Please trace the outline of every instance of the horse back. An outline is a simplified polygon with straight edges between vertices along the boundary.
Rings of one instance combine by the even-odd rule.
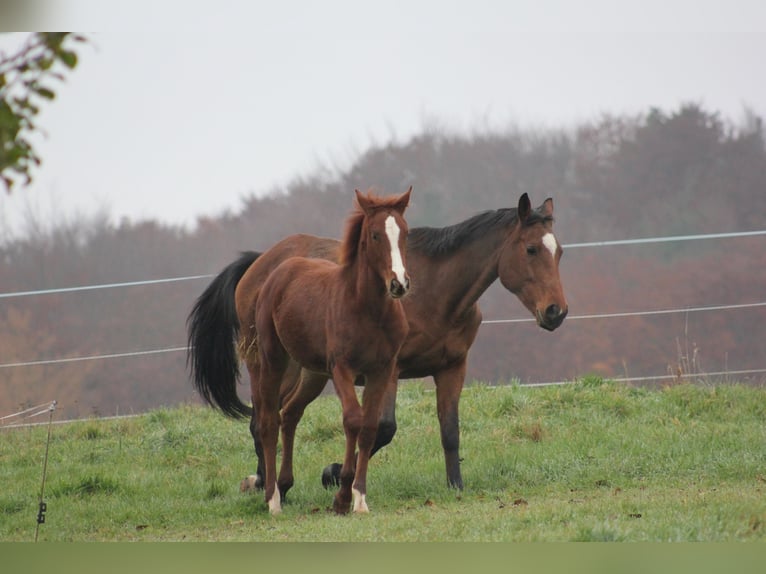
[[[241,324],[246,326],[253,322],[255,305],[262,287],[269,275],[283,262],[291,257],[309,257],[337,261],[339,241],[332,239],[304,234],[294,234],[283,239],[264,252],[249,268],[239,281],[235,293],[235,300],[237,312]]]

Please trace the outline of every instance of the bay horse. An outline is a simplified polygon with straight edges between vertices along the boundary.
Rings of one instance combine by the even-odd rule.
[[[549,198],[534,210],[526,193],[519,197],[517,206],[482,212],[454,225],[441,228],[422,227],[410,229],[407,246],[407,259],[410,264],[413,288],[403,303],[410,331],[398,356],[399,379],[433,377],[436,393],[437,411],[448,486],[463,489],[459,450],[459,401],[465,378],[468,355],[483,318],[477,301],[496,279],[522,302],[543,329],[553,331],[561,325],[569,311],[558,271],[563,249],[553,233],[553,200]],[[233,418],[251,417],[251,429],[258,457],[257,473],[245,481],[261,487],[263,476],[262,456],[257,438],[255,412],[238,397],[236,390],[240,370],[235,344],[241,328],[246,334],[252,322],[237,318],[237,310],[251,306],[270,271],[286,258],[297,255],[338,261],[340,247],[337,240],[300,234],[278,242],[264,253],[247,251],[221,271],[197,299],[187,320],[189,349],[187,360],[195,387],[206,402]],[[293,364],[288,369],[281,387],[283,432],[296,428],[305,407],[321,393],[327,381],[326,375],[306,371]],[[391,442],[397,429],[395,413],[395,387],[385,394],[376,440],[371,455]],[[335,463],[325,467],[321,478],[325,486],[338,483],[341,464]],[[284,457],[280,481],[283,496],[292,483],[291,461]]]
[[[257,434],[262,446],[265,471],[265,497],[272,515],[281,512],[281,488],[277,485],[276,460],[278,436],[280,428],[280,390],[290,359],[325,380],[331,376],[342,407],[346,447],[340,475],[340,487],[334,499],[334,510],[341,515],[348,512],[353,498],[353,512],[369,512],[366,500],[366,477],[369,458],[376,437],[382,399],[388,387],[397,385],[396,357],[407,335],[408,323],[400,300],[409,290],[410,280],[407,272],[405,251],[408,229],[403,215],[410,198],[411,188],[399,196],[381,197],[356,191],[355,210],[348,220],[337,263],[322,259],[295,256],[284,260],[267,277],[256,301],[238,288],[236,296],[239,317],[253,322],[254,329],[245,330],[240,341],[240,349],[250,372],[254,411],[257,415]],[[293,430],[284,441],[283,449],[292,458]],[[364,384],[361,407],[355,391],[356,380]]]

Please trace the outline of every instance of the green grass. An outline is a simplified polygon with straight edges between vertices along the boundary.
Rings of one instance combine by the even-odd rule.
[[[322,488],[318,477],[325,464],[340,458],[344,444],[338,400],[324,396],[309,407],[296,441],[296,482],[280,516],[271,518],[261,496],[239,493],[239,481],[255,469],[247,423],[229,421],[211,409],[187,406],[120,420],[93,420],[53,426],[46,486],[47,520],[40,528],[41,541],[162,540],[332,541],[766,541],[766,389],[741,385],[709,386],[680,385],[658,390],[639,389],[590,377],[570,385],[542,388],[472,386],[464,390],[460,406],[464,492],[447,489],[433,392],[418,383],[402,383],[397,408],[399,429],[393,443],[372,459],[368,479],[369,515],[336,516],[329,511],[333,493]],[[0,541],[33,541],[47,428],[0,429]]]

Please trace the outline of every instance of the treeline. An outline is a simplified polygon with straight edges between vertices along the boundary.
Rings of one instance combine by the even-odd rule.
[[[348,171],[328,177],[325,173],[295,181],[265,197],[248,196],[238,211],[200,219],[192,231],[151,221],[114,223],[106,216],[51,222],[0,247],[0,293],[215,273],[245,249],[263,250],[289,233],[304,232],[337,237],[349,211],[354,188],[399,192],[413,184],[413,203],[408,213],[409,226],[453,224],[481,210],[513,206],[525,191],[537,206],[548,196],[555,198],[556,233],[564,244],[601,240],[763,229],[766,222],[766,151],[762,118],[748,111],[737,122],[693,104],[671,111],[653,109],[636,117],[605,116],[575,129],[523,130],[464,135],[427,131],[408,141],[368,149]],[[622,247],[573,248],[565,252],[561,271],[572,315],[557,332],[547,334],[530,323],[483,325],[469,361],[469,380],[536,382],[567,379],[589,373],[637,376],[700,370],[763,368],[764,308],[729,311],[603,319],[577,319],[576,315],[756,302],[764,299],[766,251],[763,237]],[[176,348],[186,344],[185,320],[192,304],[209,279],[163,284],[0,299],[0,364]],[[130,357],[0,369],[0,414],[56,398],[67,417],[134,412],[193,399],[182,350]],[[498,283],[480,301],[486,319],[519,318],[528,314]]]

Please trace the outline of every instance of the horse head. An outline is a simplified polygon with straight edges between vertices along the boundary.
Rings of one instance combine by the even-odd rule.
[[[359,233],[360,251],[365,253],[368,263],[382,279],[388,294],[395,299],[403,297],[409,291],[410,278],[406,268],[406,246],[408,227],[403,215],[409,203],[412,186],[406,192],[397,196],[379,197],[369,192],[365,195],[355,189],[357,206],[364,216]]]
[[[529,198],[526,193],[520,197],[517,210],[517,224],[509,234],[503,247],[499,261],[498,272],[501,282],[507,289],[515,294],[536,319],[539,326],[551,332],[561,325],[568,312],[568,308],[559,273],[559,263],[563,252],[560,244],[552,231],[553,221],[553,200],[549,198],[538,208],[532,210]]]

